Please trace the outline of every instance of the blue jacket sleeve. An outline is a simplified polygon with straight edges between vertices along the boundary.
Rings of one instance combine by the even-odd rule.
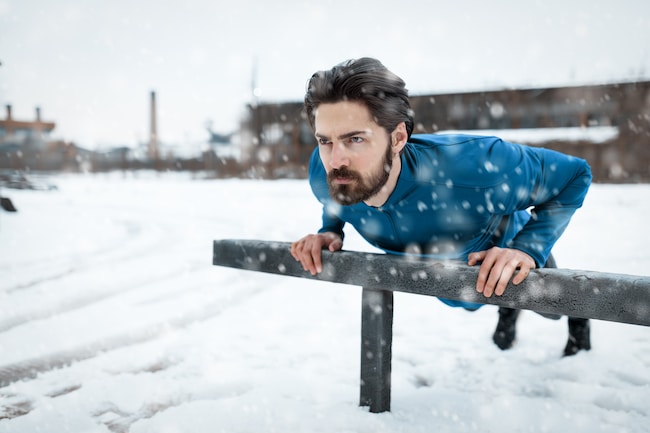
[[[550,255],[553,246],[565,230],[573,214],[583,203],[592,179],[591,169],[585,160],[547,149],[522,146],[518,149],[522,152],[520,163],[514,171],[520,177],[516,191],[509,191],[510,200],[515,200],[514,205],[520,209],[530,209],[531,217],[507,246],[527,252],[541,268]]]
[[[331,199],[329,195],[329,188],[327,182],[327,176],[319,155],[318,148],[313,151],[311,156],[309,168],[309,180],[312,191],[318,200],[323,206],[322,221],[322,225],[318,233],[331,232],[338,233],[343,240],[344,235],[343,228],[345,223],[336,216],[336,204]]]

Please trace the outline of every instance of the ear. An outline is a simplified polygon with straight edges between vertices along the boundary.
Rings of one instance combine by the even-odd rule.
[[[391,134],[391,143],[392,151],[397,154],[401,152],[406,143],[408,138],[408,134],[406,128],[405,122],[400,122]]]

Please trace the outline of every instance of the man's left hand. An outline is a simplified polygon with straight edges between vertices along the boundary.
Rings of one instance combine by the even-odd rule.
[[[505,248],[494,247],[489,250],[471,253],[468,257],[468,265],[473,266],[481,261],[476,288],[477,291],[487,297],[491,297],[493,293],[499,296],[503,295],[509,281],[512,277],[512,282],[515,286],[525,280],[531,269],[537,268],[535,262],[530,255],[520,250]],[[518,268],[519,272],[515,274]]]

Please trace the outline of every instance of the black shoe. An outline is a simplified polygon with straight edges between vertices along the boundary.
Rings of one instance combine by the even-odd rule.
[[[590,337],[590,328],[589,319],[582,319],[569,317],[568,320],[569,336],[564,352],[564,356],[570,356],[574,355],[581,350],[591,350]]]
[[[499,307],[499,320],[495,331],[493,335],[493,342],[502,350],[506,350],[512,347],[516,334],[516,321],[520,312],[520,310],[503,307]]]

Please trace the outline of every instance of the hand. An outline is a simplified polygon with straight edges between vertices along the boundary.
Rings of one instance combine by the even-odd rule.
[[[535,262],[530,255],[520,250],[504,248],[494,247],[489,250],[471,253],[468,258],[468,265],[472,266],[482,261],[479,271],[476,289],[479,293],[483,293],[485,297],[490,297],[493,293],[498,296],[503,295],[507,285],[517,269],[520,271],[512,278],[512,283],[516,285],[520,284],[536,266]]]
[[[313,275],[322,272],[321,250],[326,249],[333,252],[341,249],[343,244],[341,237],[337,233],[327,232],[328,233],[311,234],[305,236],[299,240],[291,244],[291,254],[296,260],[302,264],[304,270],[309,272]]]

